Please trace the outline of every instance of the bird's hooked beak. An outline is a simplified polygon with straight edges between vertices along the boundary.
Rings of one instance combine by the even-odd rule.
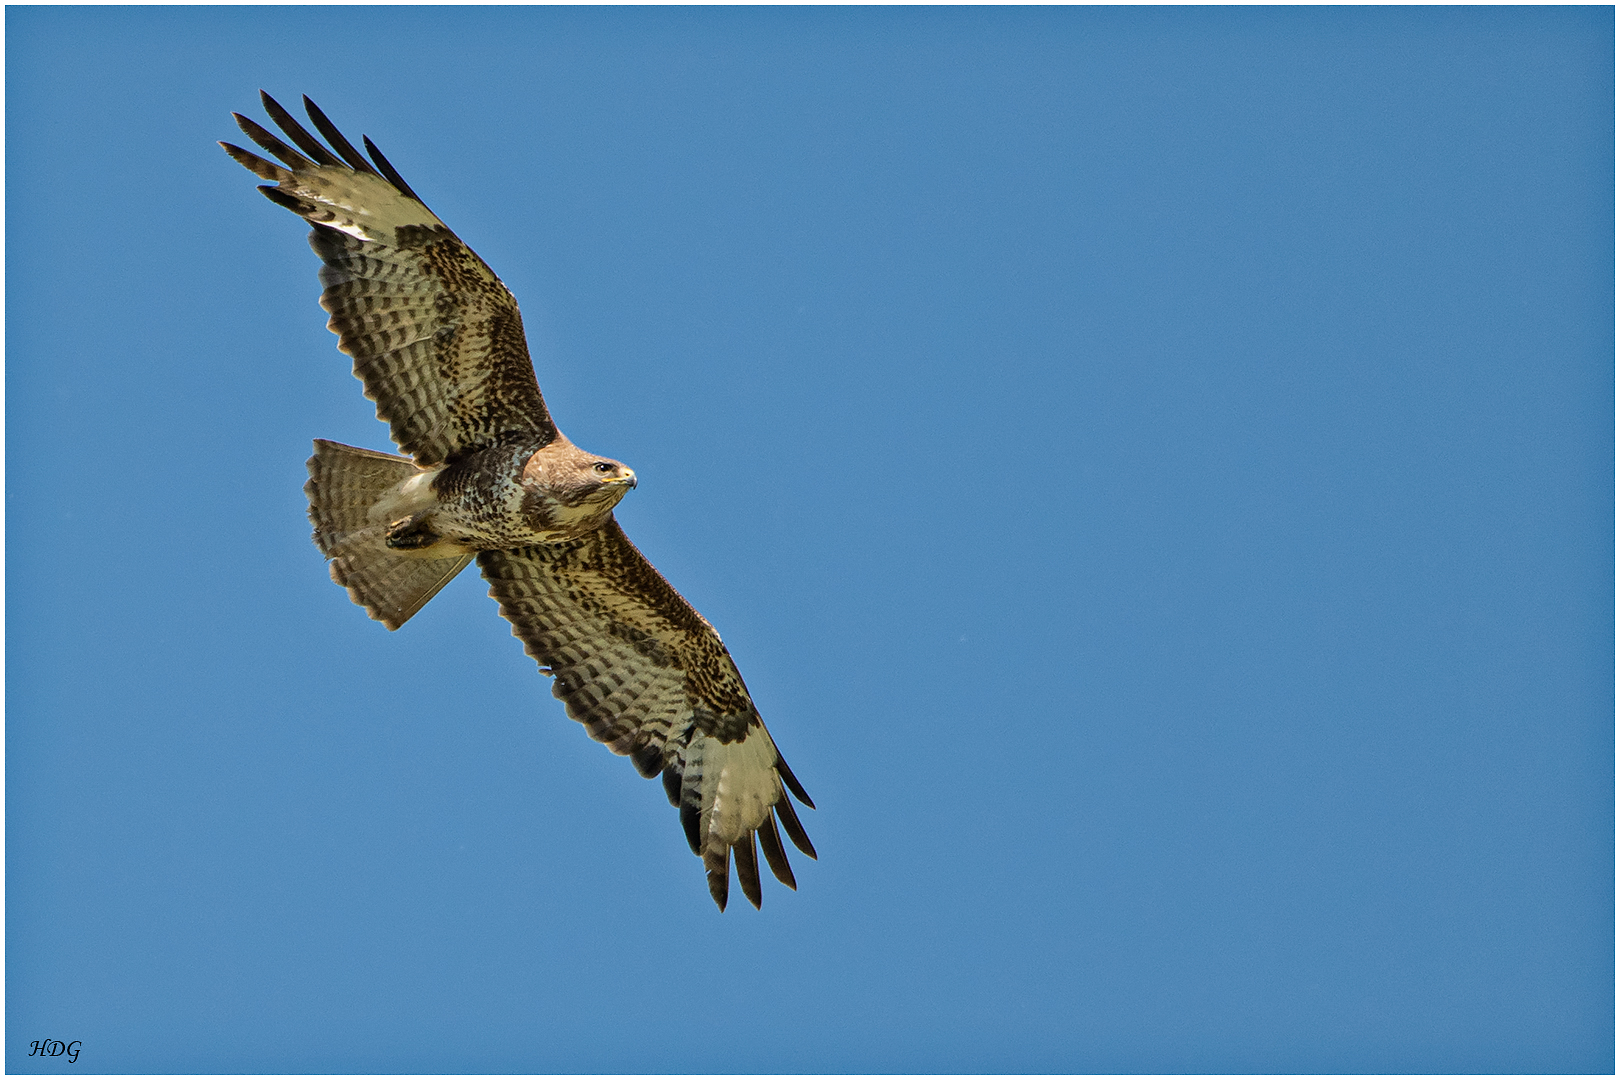
[[[615,477],[603,482],[607,485],[622,486],[628,490],[633,489],[637,486],[637,480],[633,471],[626,467],[621,466],[624,471],[623,475]]]

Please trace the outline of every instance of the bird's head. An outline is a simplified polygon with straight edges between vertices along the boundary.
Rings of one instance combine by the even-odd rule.
[[[636,484],[635,472],[622,463],[584,451],[560,437],[532,455],[524,466],[521,480],[526,491],[525,506],[535,523],[548,531],[576,537],[601,525],[615,506]]]
[[[581,478],[576,482],[581,489],[593,489],[587,497],[593,501],[608,501],[610,506],[615,504],[637,484],[635,473],[627,466],[611,459],[595,458],[580,468]]]

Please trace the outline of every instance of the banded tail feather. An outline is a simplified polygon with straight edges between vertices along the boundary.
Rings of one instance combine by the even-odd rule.
[[[421,472],[410,459],[323,440],[314,441],[315,454],[307,462],[310,478],[305,486],[315,543],[329,560],[332,579],[347,590],[352,600],[390,630],[397,630],[473,560],[472,554],[438,559],[400,553],[385,546],[389,522],[373,520],[371,512],[385,493]]]

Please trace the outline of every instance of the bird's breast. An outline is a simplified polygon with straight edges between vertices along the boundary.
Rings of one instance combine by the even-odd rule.
[[[571,501],[550,490],[531,486],[524,493],[522,506],[526,523],[541,543],[557,543],[576,539],[600,527],[611,514],[612,505],[603,506],[597,500]]]

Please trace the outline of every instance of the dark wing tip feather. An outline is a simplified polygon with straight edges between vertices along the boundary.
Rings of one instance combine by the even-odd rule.
[[[810,808],[815,809],[815,805],[802,786],[779,754],[775,766],[781,778],[793,795]]]
[[[724,857],[724,863],[721,867],[709,870],[707,876],[710,893],[722,913],[725,910],[728,898],[730,870],[730,852],[728,848]]]
[[[273,134],[251,119],[239,113],[232,113],[235,120],[244,133],[258,145],[289,167],[295,169],[313,167],[313,162],[287,145]]]
[[[761,890],[753,831],[749,831],[734,847],[737,876],[744,895],[757,910],[761,908]]]
[[[817,859],[817,854],[795,813],[789,800],[783,799],[777,802],[774,807],[784,829],[795,846],[802,852],[813,859]]]
[[[321,166],[343,166],[343,162],[304,129],[290,113],[265,91],[261,90],[261,103],[270,117],[296,145]]]
[[[760,847],[773,874],[781,883],[796,891],[796,882],[776,828],[775,819],[771,814],[767,813],[765,820],[758,830]]]
[[[667,798],[672,806],[679,808],[681,804],[680,799],[682,777],[678,767],[673,765],[664,770],[662,776],[663,785]]]
[[[680,821],[694,855],[701,855],[701,846],[699,828],[699,812],[696,806],[687,805],[680,808]]]
[[[231,158],[262,179],[278,182],[289,175],[286,170],[236,145],[220,141],[219,144]]]
[[[424,201],[412,190],[382,153],[368,137],[363,135],[362,140],[366,150],[384,177],[398,190],[403,194],[419,203]]]
[[[278,187],[267,185],[261,185],[257,188],[265,197],[296,214],[305,217],[318,212],[319,208],[314,203],[294,195],[289,194]]]
[[[377,171],[348,141],[311,99],[306,94],[303,99],[307,115],[316,127],[347,164],[356,171],[376,176],[380,175]]]

